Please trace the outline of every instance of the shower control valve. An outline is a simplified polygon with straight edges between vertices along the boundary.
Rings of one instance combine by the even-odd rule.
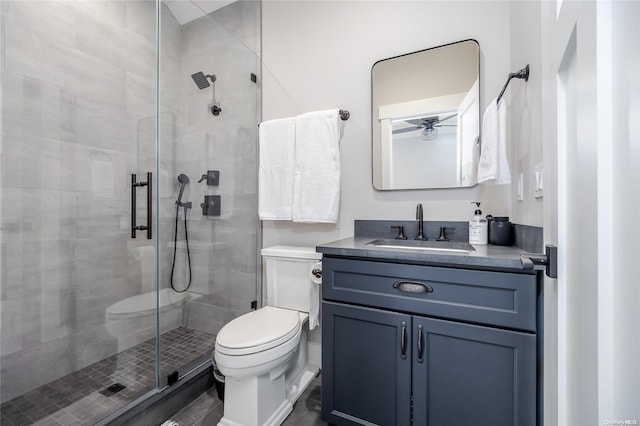
[[[201,178],[198,182],[199,183],[206,180],[206,184],[209,186],[219,186],[220,172],[216,170],[209,170],[208,169],[207,174],[203,174]]]
[[[222,108],[217,105],[213,104],[210,108],[211,113],[215,116],[219,116],[222,111]]]
[[[205,195],[204,202],[200,204],[202,211],[203,216],[221,216],[221,195]]]

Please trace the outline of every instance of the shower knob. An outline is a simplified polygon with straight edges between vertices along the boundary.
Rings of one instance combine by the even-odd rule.
[[[212,105],[210,109],[211,113],[215,116],[217,116],[221,113],[222,109],[217,105]]]
[[[202,211],[203,216],[221,216],[221,195],[204,195],[204,202],[200,204]]]
[[[205,181],[207,185],[212,186],[219,186],[220,172],[216,170],[209,170],[208,169],[207,174],[203,174],[201,178],[198,182],[199,183]]]

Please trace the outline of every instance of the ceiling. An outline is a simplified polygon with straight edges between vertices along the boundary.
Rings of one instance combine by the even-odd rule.
[[[234,0],[164,0],[163,3],[166,4],[180,25],[183,25],[197,19],[236,1]]]

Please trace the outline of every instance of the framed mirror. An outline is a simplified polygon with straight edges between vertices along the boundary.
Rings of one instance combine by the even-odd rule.
[[[373,187],[378,190],[394,190],[469,187],[477,184],[477,166],[480,152],[479,43],[473,39],[458,42],[378,61],[372,66],[372,137]]]

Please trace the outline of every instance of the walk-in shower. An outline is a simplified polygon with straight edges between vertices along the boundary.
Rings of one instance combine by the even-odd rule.
[[[152,398],[163,396],[209,365],[216,334],[225,323],[249,310],[257,297],[257,125],[260,116],[259,86],[239,83],[250,73],[259,73],[260,2],[238,1],[194,17],[193,10],[206,2],[146,0],[42,1],[4,0],[0,2],[0,98],[0,131],[2,135],[0,195],[1,278],[0,287],[0,424],[103,424]],[[201,73],[198,88],[204,82],[224,96],[225,112],[212,121],[209,93],[195,89],[193,70],[215,70],[215,76]],[[187,208],[213,196],[225,199],[219,216],[203,216],[201,210]],[[218,170],[224,178],[216,187],[189,181],[187,176],[200,176],[203,170]],[[132,189],[137,190],[136,209],[132,209]],[[132,225],[140,232],[132,239]]]

